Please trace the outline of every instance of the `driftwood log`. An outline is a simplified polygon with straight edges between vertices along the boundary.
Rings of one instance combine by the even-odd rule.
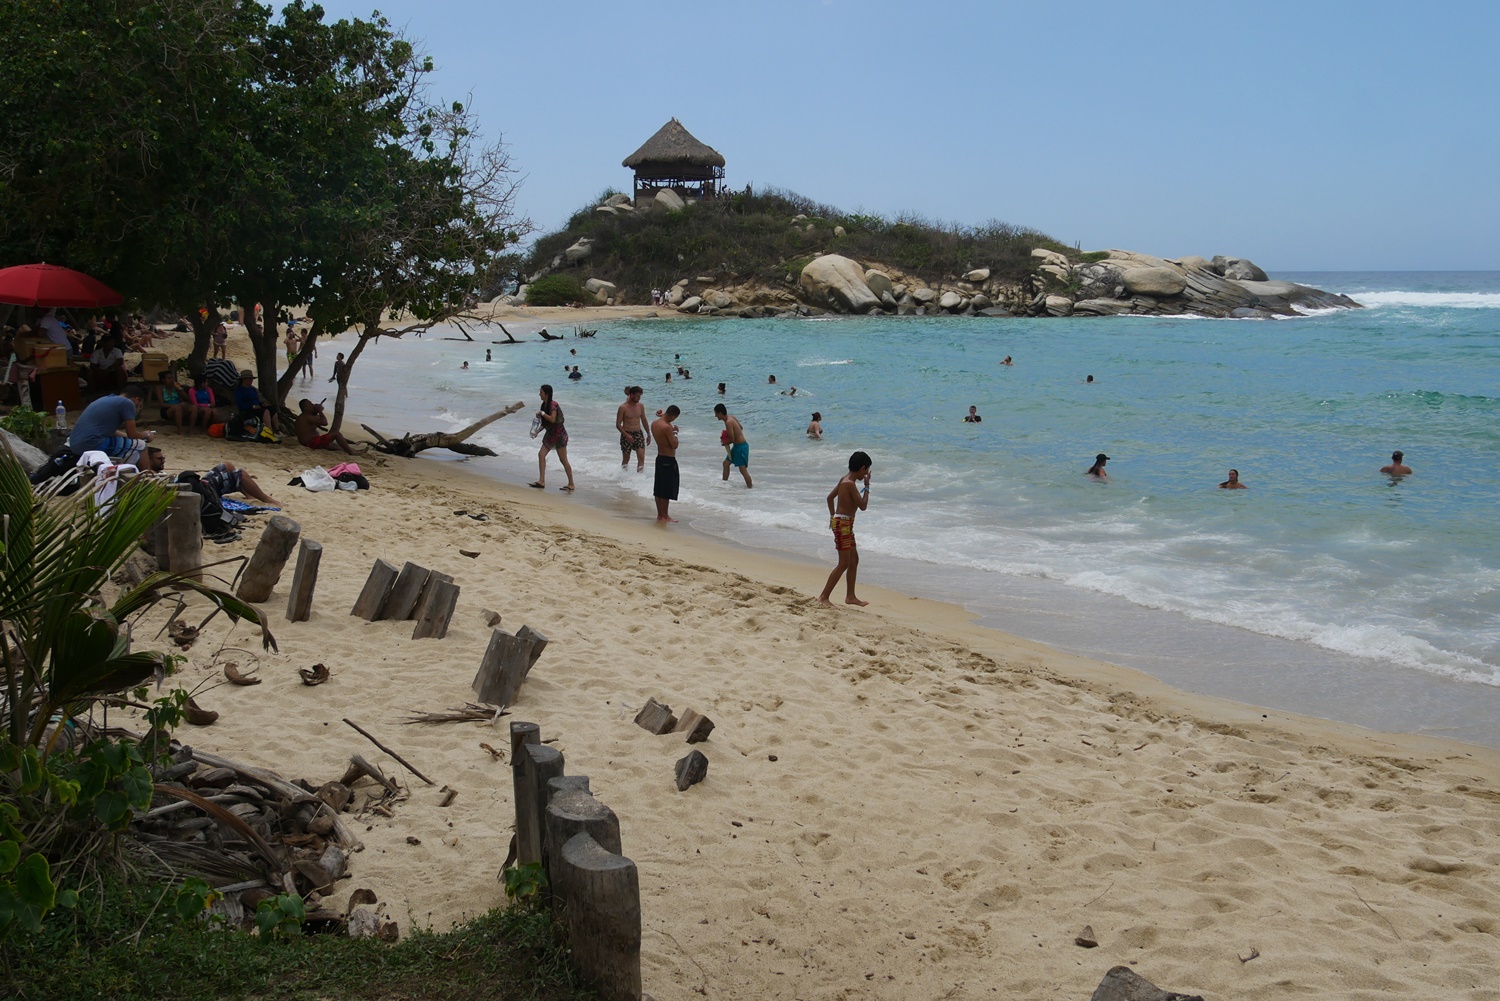
[[[366,424],[360,426],[376,438],[375,448],[384,453],[404,457],[410,457],[429,448],[444,448],[466,455],[495,456],[495,452],[485,447],[469,444],[467,439],[493,422],[523,409],[526,404],[518,401],[456,432],[443,432],[409,433],[398,439],[387,438]]]
[[[294,572],[292,585],[288,600],[287,617],[289,621],[308,621],[310,614],[322,552],[322,543],[310,540],[302,540]]]
[[[285,515],[277,514],[270,519],[242,576],[236,594],[246,601],[260,603],[269,598],[299,540],[301,529],[298,523]]]

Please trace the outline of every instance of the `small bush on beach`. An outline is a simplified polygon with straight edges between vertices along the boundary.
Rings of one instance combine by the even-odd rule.
[[[556,274],[542,277],[528,286],[526,299],[527,305],[538,306],[564,306],[585,301],[586,293],[577,278],[571,275]]]

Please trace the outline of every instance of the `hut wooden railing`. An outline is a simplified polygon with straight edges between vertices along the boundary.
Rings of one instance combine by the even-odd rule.
[[[538,724],[513,720],[510,727],[516,825],[517,864],[541,862],[548,879],[547,896],[555,919],[563,928],[581,975],[604,1001],[640,1001],[642,994],[640,961],[641,921],[639,881],[636,863],[623,855],[618,817],[591,794],[587,776],[565,776],[563,753],[542,743]]]

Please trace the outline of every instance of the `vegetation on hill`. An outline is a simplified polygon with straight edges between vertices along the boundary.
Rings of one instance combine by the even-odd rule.
[[[876,215],[844,212],[788,191],[769,189],[754,193],[738,193],[673,212],[649,210],[611,214],[596,212],[595,207],[614,192],[608,190],[573,215],[563,229],[537,239],[523,270],[531,276],[545,269],[562,251],[584,237],[593,241],[591,254],[578,264],[560,264],[556,272],[613,281],[623,302],[647,303],[651,287],[668,288],[680,279],[708,273],[725,282],[794,283],[804,265],[821,254],[837,253],[863,262],[880,262],[935,284],[979,267],[990,268],[997,278],[1017,280],[1034,269],[1033,247],[1064,251],[1074,250],[1039,232],[994,220],[975,226],[941,224],[907,214],[891,219]]]

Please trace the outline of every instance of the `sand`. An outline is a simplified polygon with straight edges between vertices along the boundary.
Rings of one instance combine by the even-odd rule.
[[[180,735],[197,746],[318,782],[338,777],[353,752],[399,776],[411,793],[389,819],[367,815],[356,828],[366,844],[332,902],[340,906],[355,887],[371,887],[402,925],[443,928],[505,902],[498,874],[513,829],[510,768],[479,746],[507,747],[506,724],[401,725],[405,712],[462,706],[489,636],[481,610],[497,609],[510,630],[527,623],[552,639],[515,706],[515,718],[534,720],[621,819],[625,851],[641,870],[644,987],[657,999],[1087,997],[1108,967],[1124,962],[1163,987],[1219,998],[1372,998],[1394,993],[1500,999],[1500,751],[1428,739],[1385,735],[1176,692],[1144,676],[973,626],[964,610],[863,585],[868,610],[814,606],[826,570],[736,550],[652,521],[648,503],[626,518],[586,508],[560,493],[492,483],[453,463],[367,458],[370,492],[314,494],[284,484],[315,457],[302,447],[237,444],[163,434],[169,469],[203,468],[226,455],[253,472],[325,551],[311,622],[284,621],[290,567],[266,607],[281,653],[261,655],[248,628],[213,623],[178,676],[220,720]],[[374,559],[409,560],[452,575],[463,591],[447,638],[411,641],[409,623],[366,623],[347,614]],[[682,794],[671,781],[683,738],[649,735],[631,720],[649,696],[712,717],[708,779]],[[349,716],[459,795],[442,809],[438,794],[340,722]],[[259,687],[219,686],[223,662],[260,669]],[[215,558],[250,553],[265,515],[235,544],[208,547]],[[327,685],[305,687],[296,673],[318,661],[333,671]],[[1073,941],[1087,923],[1101,945],[1088,951]]]

